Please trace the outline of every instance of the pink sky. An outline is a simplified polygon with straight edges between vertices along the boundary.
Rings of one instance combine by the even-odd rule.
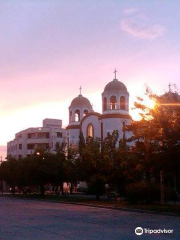
[[[101,111],[101,94],[106,84],[114,78],[113,71],[117,68],[117,78],[126,85],[130,93],[132,107],[136,96],[141,95],[145,90],[145,86],[150,86],[155,92],[160,93],[167,91],[169,82],[180,88],[179,78],[180,74],[180,33],[179,29],[180,15],[180,4],[175,1],[164,1],[164,4],[154,1],[113,1],[109,0],[105,1],[69,1],[20,1],[12,2],[0,2],[0,87],[1,91],[0,98],[0,155],[5,156],[5,146],[7,142],[13,139],[16,132],[26,128],[40,126],[44,118],[61,118],[65,126],[68,122],[68,107],[72,99],[79,94],[79,85],[83,88],[82,93],[93,103],[95,111]]]

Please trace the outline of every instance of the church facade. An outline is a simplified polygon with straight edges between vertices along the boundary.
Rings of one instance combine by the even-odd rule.
[[[118,130],[119,134],[119,140],[123,138],[123,134],[125,134],[123,130],[125,125],[129,125],[132,119],[129,113],[129,94],[126,86],[121,82],[116,79],[116,70],[115,72],[115,78],[105,86],[102,95],[102,113],[94,112],[89,100],[81,95],[81,91],[79,96],[72,100],[71,104],[69,108],[69,123],[67,127],[67,139],[68,145],[74,146],[78,146],[80,132],[82,132],[85,139],[89,137],[95,138],[99,138],[100,140],[104,140],[108,134],[111,134],[114,130]]]

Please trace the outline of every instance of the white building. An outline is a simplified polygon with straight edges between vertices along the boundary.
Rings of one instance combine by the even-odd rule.
[[[93,111],[92,107],[88,99],[82,96],[82,93],[72,101],[69,110],[69,124],[66,129],[67,129],[67,140],[70,145],[74,146],[78,144],[80,132],[81,130],[85,139],[88,137],[98,138],[102,140],[106,138],[109,133],[111,134],[114,130],[118,130],[119,134],[119,140],[123,138],[123,134],[125,134],[123,130],[125,125],[129,125],[131,121],[131,117],[129,114],[129,94],[125,85],[121,82],[116,79],[116,70],[115,73],[115,79],[106,85],[102,94],[102,114]],[[130,136],[130,133],[126,133],[126,137]]]
[[[62,120],[52,119],[46,119],[44,120],[43,121],[43,127],[31,128],[29,128],[20,132],[15,135],[15,139],[12,141],[8,142],[7,147],[7,155],[10,155],[16,158],[29,156],[34,153],[35,149],[40,149],[47,150],[52,153],[55,153],[56,145],[61,143],[65,141],[66,137],[66,130],[62,128]]]
[[[119,140],[125,137],[129,137],[130,133],[126,133],[123,130],[125,125],[129,125],[131,121],[131,117],[129,114],[129,94],[125,85],[121,82],[116,79],[116,70],[115,73],[115,79],[110,82],[106,85],[102,94],[102,113],[94,112],[89,100],[81,95],[81,91],[79,96],[73,99],[69,108],[69,123],[66,129],[62,129],[62,121],[54,119],[45,119],[43,122],[43,127],[37,128],[30,128],[20,132],[15,135],[15,139],[8,143],[7,153],[17,158],[31,155],[35,149],[41,149],[39,148],[48,149],[53,153],[56,145],[65,141],[70,145],[74,147],[78,145],[79,140],[80,130],[82,132],[85,139],[88,137],[98,138],[101,140],[105,139],[109,133],[111,134],[114,130],[118,130],[119,134]],[[122,135],[126,134],[126,136]]]

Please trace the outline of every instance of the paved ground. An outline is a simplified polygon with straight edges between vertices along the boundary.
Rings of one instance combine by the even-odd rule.
[[[0,240],[78,240],[117,240],[148,239],[162,240],[171,239],[180,239],[180,218],[176,217],[165,216],[152,214],[127,212],[125,211],[112,210],[80,206],[56,203],[42,202],[33,200],[13,199],[6,197],[0,197]],[[165,228],[174,230],[174,234],[144,234],[140,236],[137,236],[134,231],[136,227],[148,228],[153,229]]]

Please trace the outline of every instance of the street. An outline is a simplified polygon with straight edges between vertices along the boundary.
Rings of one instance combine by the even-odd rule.
[[[0,240],[78,240],[111,240],[154,239],[158,240],[160,239],[164,240],[169,239],[180,239],[180,217],[167,216],[152,214],[131,212],[127,211],[111,210],[107,209],[73,205],[57,203],[45,202],[33,200],[19,199],[7,197],[0,197]],[[168,234],[152,234],[144,233],[140,236],[135,234],[135,228],[138,227],[153,229],[172,229],[174,233]]]

